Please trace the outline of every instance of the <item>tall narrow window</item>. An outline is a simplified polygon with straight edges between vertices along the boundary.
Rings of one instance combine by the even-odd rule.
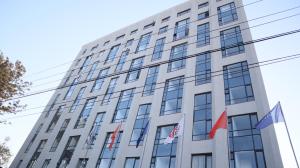
[[[249,72],[248,65],[246,61],[238,63],[237,63],[230,65],[224,66],[224,70],[223,74],[224,78],[224,84],[226,105],[228,105],[246,102],[253,101],[254,99],[251,80]]]
[[[195,95],[194,108],[193,127],[193,140],[204,140],[208,139],[208,135],[210,131],[212,126],[212,122],[211,118],[212,114],[212,101],[211,94],[209,91],[208,93],[198,94],[200,95]]]
[[[71,159],[75,149],[79,140],[80,136],[70,136],[66,146],[65,147],[63,152],[57,164],[58,167],[61,168],[67,168]]]
[[[127,118],[127,117],[131,104],[134,94],[134,89],[130,89],[122,91],[120,95],[119,100],[114,113],[112,122],[124,122]]]
[[[90,159],[87,158],[80,158],[77,164],[76,168],[86,168],[88,160]]]
[[[146,96],[153,95],[155,90],[157,79],[157,78],[159,71],[159,66],[153,66],[155,67],[150,67],[148,70],[147,78],[146,79],[143,92],[143,96]]]
[[[79,78],[81,77],[78,77],[74,79],[67,92],[64,98],[65,99],[69,99],[72,95],[79,81]]]
[[[206,24],[199,25],[197,28],[197,47],[200,47],[205,46],[210,44],[210,32],[209,23],[204,23]]]
[[[156,41],[152,57],[152,61],[161,59],[164,48],[165,40],[167,38],[163,37],[165,38],[161,38]]]
[[[83,95],[86,88],[87,87],[82,87],[79,92],[74,102],[71,107],[69,112],[75,112],[75,111],[79,105],[80,101],[81,100]]]
[[[76,129],[77,128],[83,128],[85,125],[94,105],[96,98],[90,98],[92,99],[88,99],[85,104],[81,112],[79,117],[78,118],[74,128]]]
[[[210,154],[194,154],[196,155],[192,155],[192,168],[212,168],[212,155]]]
[[[124,168],[139,168],[140,158],[138,157],[127,157],[125,163]]]
[[[186,61],[187,51],[187,43],[183,43],[185,44],[182,44],[172,47],[170,57],[170,62],[168,64],[168,72],[170,72],[178,70],[185,68]]]
[[[27,146],[26,150],[25,148],[25,153],[27,153],[31,147],[36,138],[40,131],[43,125],[44,124],[40,124],[35,132],[35,133]]]
[[[50,163],[51,159],[45,159],[45,160],[41,168],[48,168],[48,167]]]
[[[66,106],[67,105],[60,105],[57,110],[57,111],[51,121],[48,127],[46,132],[50,133],[51,132],[52,132],[58,121],[63,111],[65,110]]]
[[[231,28],[223,31],[222,30],[220,34],[222,51],[222,56],[225,57],[239,54],[244,52],[244,47],[241,32],[239,25],[238,27]]]
[[[158,127],[157,130],[155,138],[153,150],[152,155],[151,163],[150,167],[169,168],[175,168],[176,166],[176,152],[177,144],[178,140],[177,137],[171,142],[173,143],[165,144],[164,143],[165,139],[167,138],[170,132],[174,129],[175,125],[170,125],[172,126],[166,126]]]
[[[87,76],[87,80],[91,80],[95,71],[96,71],[96,69],[99,63],[99,61],[98,61],[94,63],[93,64]]]
[[[111,48],[109,53],[105,61],[105,63],[109,63],[114,61],[115,58],[120,46],[120,44],[119,44],[117,45],[116,45]]]
[[[178,22],[176,22],[175,27],[174,34],[173,36],[174,40],[179,40],[184,38],[188,36],[189,32],[189,18]]]
[[[199,85],[209,83],[211,82],[211,57],[210,53],[201,53],[197,55],[196,60],[196,70],[195,74],[196,82],[195,80],[196,85]]]
[[[228,118],[229,145],[230,147],[230,167],[235,168],[249,167],[254,168],[264,168],[266,167],[265,163],[264,152],[261,137],[260,131],[256,129],[255,124],[256,126],[257,120],[257,114],[247,114],[245,115],[233,116]]]
[[[143,64],[143,57],[140,57],[142,58],[138,58],[133,60],[132,61],[129,71],[130,70],[127,75],[126,82],[126,83],[131,82],[138,80],[141,72],[141,68]]]
[[[45,139],[43,140],[41,140],[36,150],[33,154],[29,162],[28,163],[27,168],[31,168],[35,167],[35,163],[36,164],[39,157],[42,151],[45,146],[45,145],[47,142],[47,140]]]
[[[231,2],[231,3],[221,6],[217,8],[218,12],[218,17],[220,27],[221,26],[228,23],[235,21],[238,19],[236,8],[234,2]]]
[[[136,53],[142,51],[146,50],[147,47],[149,43],[151,36],[151,32],[146,34],[145,34],[141,36],[137,47],[136,49]]]
[[[64,85],[68,85],[67,84],[72,76],[73,76],[74,71],[76,70],[75,69],[71,70],[71,71],[65,81],[63,85],[66,86]]]
[[[118,78],[117,76],[116,78],[112,78],[107,89],[103,99],[102,101],[102,105],[105,105],[109,103],[114,92],[114,90],[116,86]]]
[[[110,68],[105,68],[107,69],[102,69],[99,73],[97,79],[94,84],[91,91],[93,92],[101,89],[102,86],[104,82],[106,76],[107,76],[109,69]]]
[[[45,115],[45,119],[46,118],[48,117],[50,113],[53,109],[56,104],[56,103],[60,96],[60,94],[57,94],[52,104],[50,105],[49,110],[48,109]]]
[[[138,114],[137,114],[134,126],[132,133],[131,139],[130,141],[130,145],[136,145],[140,135],[143,129],[144,130],[149,120],[149,116],[151,107],[151,103],[148,104],[143,104],[139,106]],[[144,144],[143,143],[144,138],[143,136],[140,142],[140,145]]]
[[[184,76],[180,76],[182,77],[178,77],[171,79],[167,80],[165,85],[162,103],[161,108],[160,115],[165,115],[170,114],[177,113],[181,112],[182,103],[183,91],[184,80]]]
[[[88,56],[85,58],[85,60],[79,70],[78,73],[79,75],[81,72],[85,72],[85,71],[90,63],[91,59],[92,59],[92,55]]]
[[[97,137],[98,136],[101,125],[102,124],[105,113],[103,112],[101,113],[97,113],[96,117],[93,124],[92,128],[91,128],[87,139],[86,142],[88,146],[88,148],[92,148]]]
[[[130,50],[128,48],[126,51],[122,52],[121,56],[115,70],[116,73],[121,72],[123,67],[125,63]]]
[[[103,145],[101,153],[97,162],[96,168],[114,168],[115,160],[119,146],[121,140],[122,134],[122,132],[119,132],[115,140],[115,144],[113,145],[111,151],[108,147],[111,142],[110,143],[110,138],[112,135],[112,133],[108,133],[106,137],[104,145]]]
[[[50,149],[50,152],[55,152],[63,136],[68,125],[70,121],[70,119],[68,119],[64,120],[64,121],[54,141]]]

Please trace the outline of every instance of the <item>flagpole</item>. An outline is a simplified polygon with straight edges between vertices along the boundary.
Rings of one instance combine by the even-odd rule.
[[[146,133],[144,134],[145,138],[144,136],[145,141],[143,145],[143,147],[144,145],[142,154],[141,159],[140,166],[138,167],[142,168],[142,166],[144,155],[145,150],[147,142],[148,136],[148,134]],[[149,117],[148,130],[149,133],[149,126],[151,117]],[[143,129],[145,129],[144,127]]]
[[[299,168],[299,166],[296,155],[294,149],[290,136],[290,135],[286,122],[283,112],[281,106],[280,101],[278,102],[280,106],[280,110],[281,110],[284,122],[286,129],[288,135],[289,141],[290,142],[294,157],[295,157],[295,160],[298,168]]]
[[[227,132],[227,136],[226,140],[227,138],[227,143],[228,157],[228,167],[230,167],[230,157],[231,153],[230,150],[229,137],[229,133],[228,129],[229,131],[228,124],[228,119],[227,106],[225,109],[226,114],[226,118],[227,124],[226,122],[227,128],[225,131]]]
[[[180,158],[181,156],[180,161],[180,165],[182,165],[183,151],[183,146],[184,136],[185,122],[185,113],[183,113],[183,131],[181,141],[181,153]]]

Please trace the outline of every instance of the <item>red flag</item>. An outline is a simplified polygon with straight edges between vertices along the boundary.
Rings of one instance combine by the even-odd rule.
[[[118,125],[118,126],[114,131],[110,137],[110,142],[108,147],[110,151],[111,150],[116,138],[118,133],[121,126],[121,124]]]
[[[212,139],[213,139],[217,130],[218,129],[220,128],[227,129],[227,118],[226,109],[221,115],[211,130],[209,134],[209,138]]]

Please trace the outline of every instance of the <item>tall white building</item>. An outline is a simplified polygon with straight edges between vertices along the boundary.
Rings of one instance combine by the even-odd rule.
[[[255,129],[256,122],[269,111],[268,102],[260,70],[259,68],[253,68],[252,64],[258,62],[254,46],[242,44],[252,39],[241,0],[190,0],[89,43],[83,46],[68,72],[41,115],[12,164],[11,168],[52,168],[56,167],[121,168],[180,168],[279,168],[284,166],[280,153],[273,125],[261,131]],[[228,120],[228,129],[222,129],[218,130],[214,139],[208,139],[208,133],[225,108],[227,108]],[[164,144],[164,140],[184,115],[184,136],[176,138],[171,144]],[[109,150],[110,139],[114,131],[120,124],[120,129],[113,146]],[[139,136],[148,123],[149,129],[141,139],[140,144],[136,147]]]

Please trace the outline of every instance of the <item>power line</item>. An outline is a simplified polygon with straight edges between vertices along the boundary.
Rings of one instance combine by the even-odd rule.
[[[300,58],[300,52],[299,54],[289,55],[291,56],[280,57],[273,59],[255,63],[251,64],[248,65],[248,71],[249,69],[258,68],[264,66],[270,65],[283,62]],[[45,113],[45,110],[44,112],[40,112],[32,113],[24,115],[11,117],[6,118],[5,120],[9,120],[18,118],[22,118],[28,116]],[[216,71],[210,73],[218,73],[220,74],[212,75],[211,78],[219,76],[224,75],[223,70],[220,70]],[[238,74],[242,72],[244,70],[239,70],[235,71],[231,71],[231,74]],[[188,83],[196,81],[197,80],[191,80],[189,81],[182,82],[184,83]],[[97,97],[99,96],[92,96],[88,98],[83,98],[80,100],[84,99],[88,99]],[[191,78],[193,78],[197,75],[193,76],[184,77],[184,79]],[[161,87],[158,87],[153,90],[156,90],[164,88],[165,88],[165,86]],[[134,92],[133,94],[137,94],[142,93],[144,92],[142,91],[138,92]],[[115,97],[111,97],[110,99],[120,98],[117,96]],[[51,111],[56,111],[58,108],[50,110]],[[73,106],[69,106],[67,107],[63,107],[66,109]],[[94,102],[99,102],[103,100],[97,100]],[[76,105],[78,106],[86,104],[85,103],[81,104]],[[159,84],[163,84],[166,82],[163,82]],[[66,102],[62,103],[60,104],[66,104],[64,103]],[[56,105],[59,104],[58,102]],[[115,93],[117,92],[112,92]],[[45,107],[47,106],[42,106]],[[200,79],[196,79],[198,80]],[[136,89],[135,87],[134,89]],[[252,65],[254,66],[251,66]]]

